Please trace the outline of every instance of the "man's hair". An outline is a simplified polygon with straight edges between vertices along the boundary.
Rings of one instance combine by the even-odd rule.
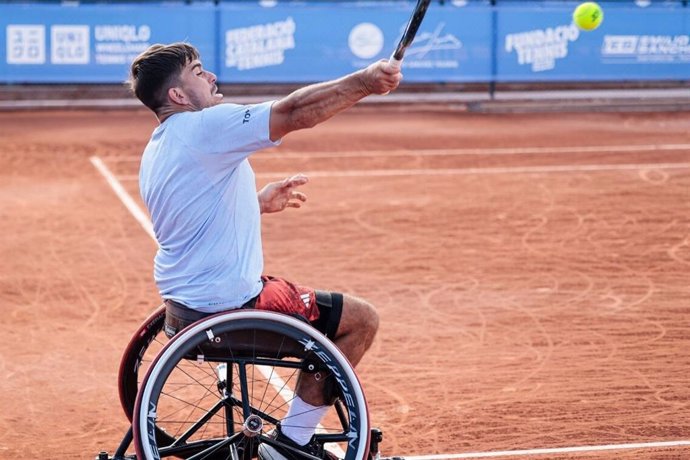
[[[151,46],[133,60],[130,70],[130,86],[135,95],[142,103],[155,112],[167,102],[167,95],[168,89],[178,84],[181,71],[186,65],[199,57],[199,51],[194,47],[186,43],[179,42],[167,45],[155,44]]]

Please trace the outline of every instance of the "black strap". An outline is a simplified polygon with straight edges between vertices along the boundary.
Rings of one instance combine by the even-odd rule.
[[[338,327],[341,319],[343,306],[343,294],[335,292],[318,291],[315,291],[317,305],[320,311],[320,316],[314,323],[314,327],[325,334],[329,339],[333,340],[336,336]]]
[[[187,326],[203,318],[213,315],[217,313],[202,312],[191,308],[183,304],[170,299],[164,299],[166,307],[165,332],[168,337],[172,337],[178,332]],[[254,309],[258,295],[241,306],[242,309]]]

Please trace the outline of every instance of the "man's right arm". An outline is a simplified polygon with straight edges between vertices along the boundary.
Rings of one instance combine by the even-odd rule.
[[[402,76],[399,70],[382,60],[372,64],[366,68],[336,80],[312,85],[299,89],[273,104],[271,112],[270,127],[270,139],[275,142],[292,131],[312,127],[330,118],[336,114],[350,107],[363,98],[371,94],[385,94],[397,88]]]

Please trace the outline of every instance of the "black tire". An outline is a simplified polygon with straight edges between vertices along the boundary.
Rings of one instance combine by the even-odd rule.
[[[136,398],[141,379],[145,376],[149,366],[157,354],[168,340],[162,333],[165,319],[165,305],[161,305],[142,323],[133,335],[122,356],[119,369],[118,382],[119,395],[122,408],[130,422],[132,420]]]
[[[151,365],[140,387],[134,411],[133,430],[137,458],[155,460],[168,456],[218,459],[255,457],[259,443],[274,443],[267,435],[285,415],[300,371],[317,372],[325,379],[331,379],[337,401],[322,422],[322,427],[316,434],[317,441],[327,443],[326,448],[345,460],[364,460],[368,455],[370,431],[366,401],[361,386],[351,365],[337,347],[322,334],[308,324],[288,315],[256,310],[238,310],[215,315],[198,321],[175,336],[161,351]],[[226,387],[217,365],[225,365],[227,370]],[[255,423],[256,434],[250,435],[243,423]],[[175,442],[161,442],[160,432],[168,433]]]
[[[132,337],[122,356],[118,376],[118,387],[120,400],[122,408],[129,421],[132,422],[136,399],[141,382],[154,359],[168,340],[163,331],[165,320],[165,305],[163,304],[154,311],[139,327]],[[163,431],[157,430],[157,442],[163,445],[170,445],[175,439]]]

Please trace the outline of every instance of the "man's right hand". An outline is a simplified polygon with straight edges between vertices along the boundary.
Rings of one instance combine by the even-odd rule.
[[[370,65],[362,71],[361,75],[362,83],[368,94],[386,94],[396,89],[402,79],[402,74],[398,68],[390,64],[388,60],[380,60]]]

